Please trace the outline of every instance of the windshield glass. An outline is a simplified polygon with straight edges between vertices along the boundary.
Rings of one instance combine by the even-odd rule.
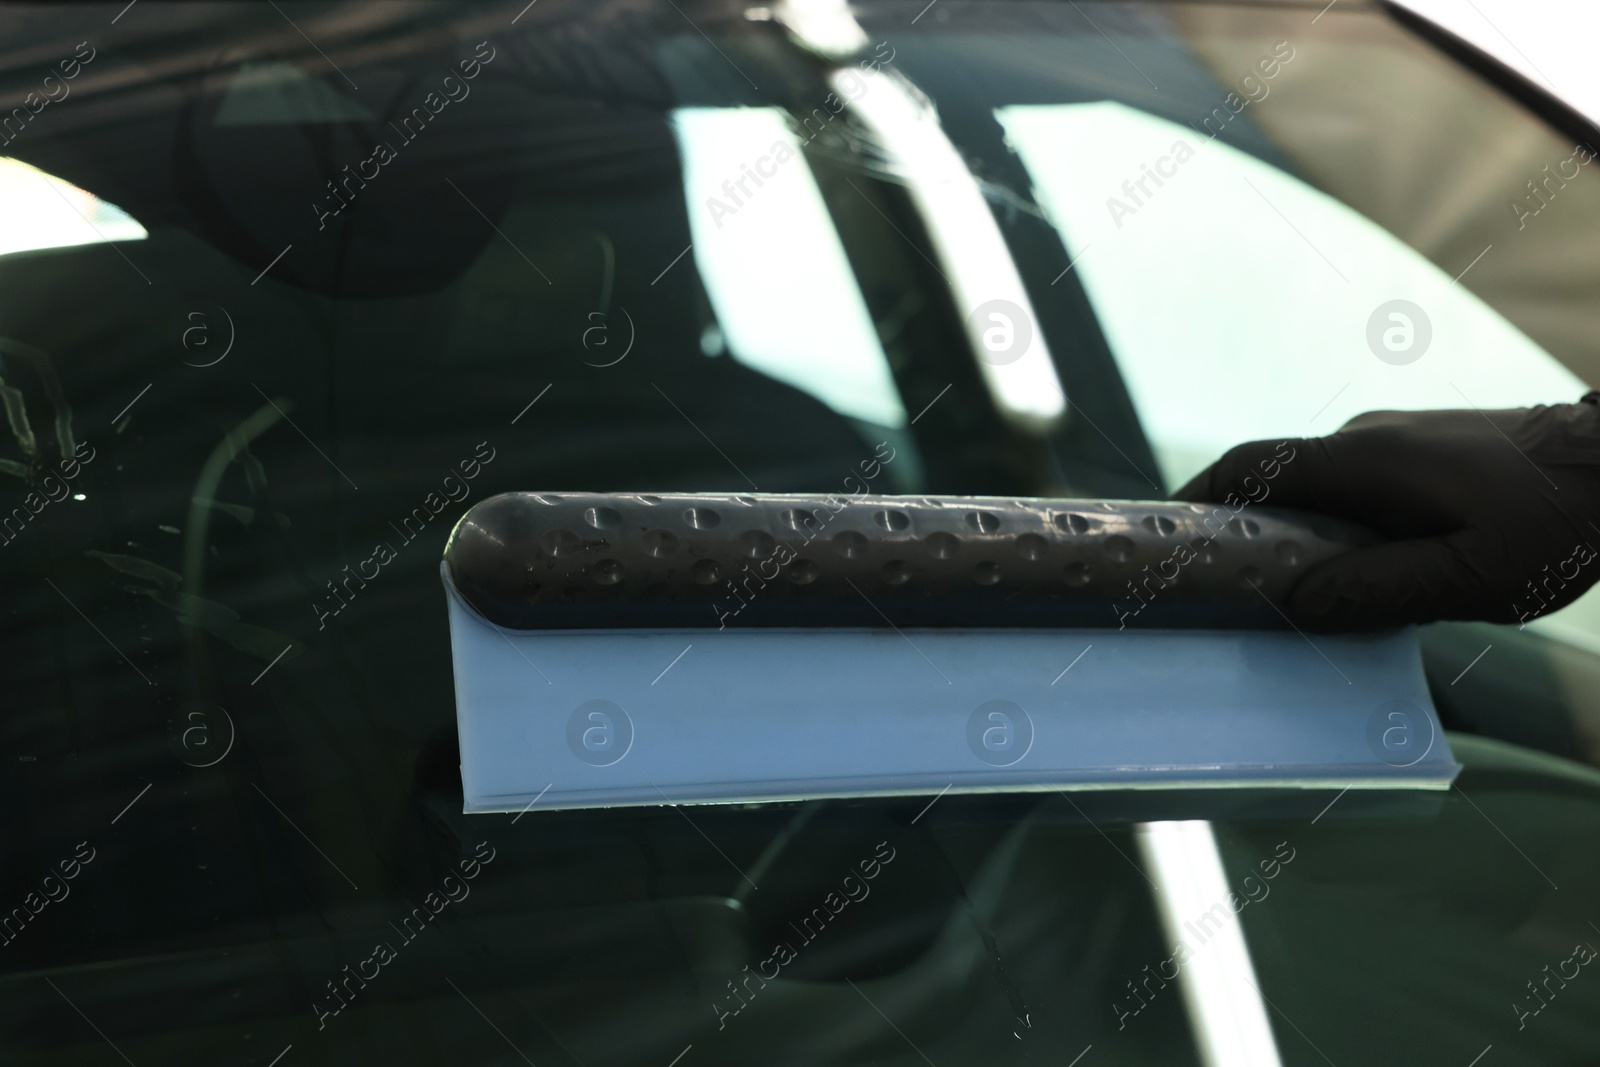
[[[1144,3],[855,4],[862,48],[834,64],[766,8],[711,4],[0,3],[0,470],[8,831],[0,1041],[7,1063],[409,1063],[1198,1064],[1197,1035],[1223,1018],[1291,1064],[1474,1057],[1489,1043],[1546,1064],[1599,1054],[1600,979],[1583,977],[1599,874],[1595,779],[1575,763],[1458,735],[1462,788],[1429,800],[1044,794],[464,816],[440,556],[452,525],[478,500],[512,490],[878,493],[1161,498],[1225,446],[1248,437],[1324,433],[1358,410],[1573,400],[1596,325],[1589,261],[1600,211],[1584,153],[1368,8]],[[1488,732],[1493,706],[1527,704],[1526,745],[1594,760],[1600,713],[1567,717],[1599,677],[1576,623],[1562,652],[1490,657],[1442,701],[1449,725]],[[1202,1003],[1188,978],[1247,945],[1255,978]],[[1485,641],[1447,628],[1429,668],[1441,692]],[[1402,129],[1391,125],[1396,97],[1419,102]]]

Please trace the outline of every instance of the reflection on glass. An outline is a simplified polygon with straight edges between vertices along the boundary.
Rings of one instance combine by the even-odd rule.
[[[148,236],[145,229],[121,209],[80,188],[15,159],[0,157],[0,254],[87,244],[99,241],[141,240]]]

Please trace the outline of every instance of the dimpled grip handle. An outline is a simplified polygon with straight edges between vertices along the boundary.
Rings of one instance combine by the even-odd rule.
[[[1308,566],[1375,541],[1375,535],[1350,524],[1280,509],[1156,502],[940,497],[518,492],[484,499],[461,517],[445,549],[446,577],[465,601],[490,622],[512,629],[795,627],[1032,627],[1284,629],[1289,625],[1280,608],[1288,591]]]

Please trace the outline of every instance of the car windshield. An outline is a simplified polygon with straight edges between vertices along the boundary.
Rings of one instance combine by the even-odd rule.
[[[1599,943],[1600,835],[1600,612],[1587,602],[1524,631],[1441,625],[1424,634],[1428,670],[1464,776],[1441,796],[1030,794],[463,815],[450,643],[438,566],[450,528],[472,504],[503,491],[904,493],[1162,499],[1235,441],[1326,433],[1360,410],[1570,401],[1594,375],[1596,193],[1592,157],[1371,5],[936,1],[757,6],[717,3],[0,3],[0,581],[4,587],[6,861],[0,869],[0,1044],[6,1063],[499,1064],[1183,1064],[1226,1031],[1246,1063],[1457,1062],[1580,1063],[1600,1055],[1600,980],[1583,972]],[[1177,980],[1247,946],[1255,980],[1210,986]],[[670,664],[616,664],[674,685]],[[846,700],[818,665],[818,700]]]

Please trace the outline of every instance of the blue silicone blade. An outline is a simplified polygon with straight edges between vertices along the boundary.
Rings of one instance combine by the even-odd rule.
[[[451,589],[449,603],[466,812],[505,812],[644,804],[742,802],[963,792],[1111,789],[1265,788],[1447,789],[1458,770],[1427,692],[1414,631],[1308,638],[1294,632],[1001,629],[825,629],[529,631],[505,630],[483,619]]]

